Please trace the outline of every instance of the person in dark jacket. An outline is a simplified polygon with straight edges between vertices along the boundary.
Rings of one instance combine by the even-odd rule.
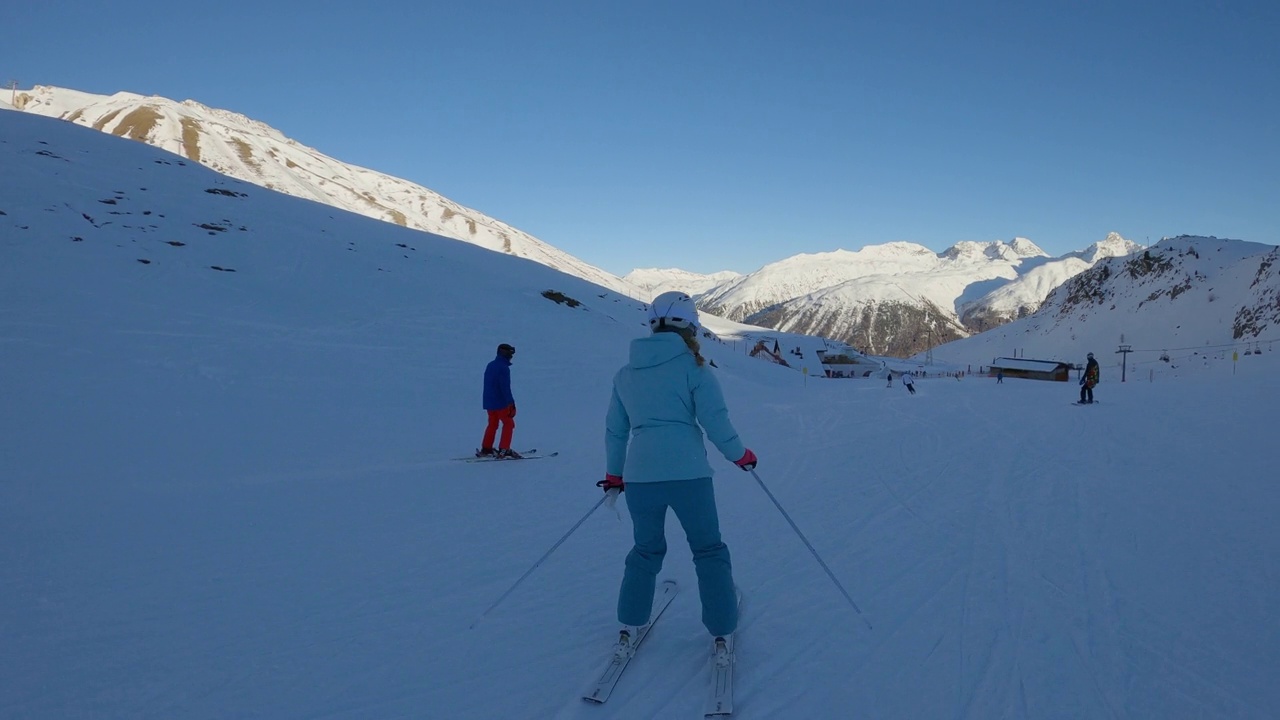
[[[1100,380],[1100,367],[1091,351],[1087,356],[1087,364],[1081,382],[1080,404],[1091,404],[1094,402],[1093,395],[1093,388],[1097,385]]]
[[[477,457],[495,456],[501,458],[519,459],[520,455],[511,449],[510,445],[515,426],[516,406],[511,390],[510,367],[516,349],[511,345],[504,343],[497,347],[497,356],[487,366],[484,373],[483,406],[488,415],[488,422],[483,438],[481,447],[476,453]],[[502,427],[502,432],[495,449],[494,441],[500,423]]]

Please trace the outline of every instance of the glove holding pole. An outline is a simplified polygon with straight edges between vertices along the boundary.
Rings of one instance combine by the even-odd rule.
[[[621,475],[606,474],[605,479],[597,482],[596,485],[602,488],[606,495],[605,505],[612,509],[619,494],[625,491],[625,484]]]

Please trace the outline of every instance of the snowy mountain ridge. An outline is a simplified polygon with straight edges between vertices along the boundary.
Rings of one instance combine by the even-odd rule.
[[[960,241],[939,255],[949,259],[960,259],[965,258],[979,261],[984,258],[989,259],[1003,259],[1014,263],[1026,258],[1048,256],[1043,250],[1029,239],[1018,237],[1007,244],[999,240],[986,242],[976,241]]]
[[[724,271],[708,274],[702,274],[675,268],[638,268],[623,276],[623,280],[643,290],[650,297],[655,297],[660,293],[675,290],[682,291],[694,297],[742,276],[739,272]]]
[[[459,204],[415,183],[342,162],[290,139],[264,123],[232,111],[212,108],[191,99],[178,102],[162,97],[123,92],[106,96],[38,84],[33,89],[16,92],[16,107],[26,112],[60,119],[155,146],[200,163],[230,177],[395,224],[475,244],[497,252],[530,259],[617,291],[637,295],[636,290],[620,279],[507,224]]]
[[[916,243],[896,242],[867,246],[859,250],[795,255],[713,289],[699,300],[700,307],[727,318],[792,332],[822,335],[846,342],[868,353],[906,357],[934,344],[967,336],[1035,311],[1048,292],[1103,257],[1131,252],[1141,247],[1113,233],[1083,250],[1053,259],[1029,239],[960,242],[938,254]]]
[[[1232,352],[1251,350],[1280,339],[1280,249],[1274,245],[1204,236],[1167,237],[1141,252],[1119,257],[1108,257],[1052,290],[1038,312],[988,332],[935,348],[934,359],[975,364],[1019,352],[1029,357],[1078,362],[1086,352],[1095,351],[1114,368],[1124,359],[1115,353],[1121,345],[1130,346],[1129,367],[1159,373],[1191,363],[1204,364]]]
[[[1082,251],[1075,251],[1054,259],[1044,258],[1020,264],[1017,278],[992,290],[979,283],[957,299],[956,308],[960,320],[969,332],[981,332],[1035,312],[1052,290],[1105,258],[1126,256],[1142,249],[1141,245],[1127,240],[1113,231],[1106,238],[1090,245]],[[974,291],[985,293],[975,299],[969,299]]]
[[[735,279],[711,291],[701,299],[699,305],[719,315],[741,321],[754,313],[779,303],[843,283],[853,278],[874,275],[901,276],[932,271],[938,268],[941,262],[939,256],[924,246],[914,243],[896,241],[877,245],[870,245],[855,251],[840,249],[827,252],[798,254],[766,265],[756,271]]]

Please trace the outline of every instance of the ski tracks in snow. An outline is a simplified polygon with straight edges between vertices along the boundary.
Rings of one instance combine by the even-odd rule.
[[[915,397],[850,388],[847,398],[772,402],[760,421],[734,417],[748,442],[761,442],[762,477],[875,626],[866,631],[770,503],[729,468],[716,477],[723,524],[740,582],[758,598],[742,619],[752,650],[743,654],[736,715],[746,718],[793,717],[795,708],[838,707],[866,717],[1138,719],[1151,709],[1193,708],[1199,717],[1266,717],[1265,713],[1211,671],[1192,651],[1206,651],[1243,676],[1232,655],[1210,644],[1208,631],[1171,627],[1136,604],[1144,600],[1123,583],[1127,555],[1117,556],[1117,520],[1137,493],[1119,484],[1116,468],[1132,450],[1124,433],[1096,427],[1086,449],[1077,441],[1079,409],[1000,404],[977,393],[951,391],[958,384],[924,383]],[[694,711],[705,685],[705,656],[693,593],[687,593],[661,638],[655,636],[647,658],[608,706],[588,715],[574,701],[557,718],[668,717]],[[760,441],[770,424],[792,427],[785,450]],[[765,545],[745,536],[747,529],[777,542]]]
[[[1041,717],[1055,714],[1055,692],[1036,662],[1025,663],[1026,649],[1053,637],[1066,642],[1079,662],[1073,673],[1090,672],[1087,651],[1092,644],[1113,645],[1103,630],[1115,625],[1104,577],[1081,555],[1069,559],[1076,583],[1054,582],[1041,566],[1041,558],[1060,556],[1064,548],[1083,548],[1085,512],[1078,501],[1071,517],[1050,517],[1046,509],[1054,488],[1065,481],[1055,454],[1045,455],[1040,449],[1061,444],[1051,423],[1036,421],[1023,422],[994,412],[970,393],[949,397],[936,391],[910,398],[886,398],[880,412],[896,430],[895,472],[883,472],[878,479],[897,507],[930,531],[926,536],[950,556],[949,571],[927,573],[912,585],[907,578],[898,583],[919,594],[918,602],[906,604],[891,625],[897,639],[883,643],[876,651],[892,657],[904,651],[892,644],[912,636],[918,623],[938,624],[937,616],[953,618],[941,626],[921,660],[925,665],[951,659],[950,703],[938,696],[926,714],[960,719],[999,716]],[[1091,717],[1116,717],[1104,685],[1091,675],[1094,698],[1074,701]],[[1084,605],[1100,626],[1082,625],[1071,617],[1069,608]],[[947,474],[953,463],[965,469],[958,482]],[[966,441],[944,440],[944,433],[965,432]],[[1025,444],[1036,452],[1017,452]],[[1045,607],[1058,607],[1060,612],[1046,612]],[[933,569],[927,561],[915,567]]]

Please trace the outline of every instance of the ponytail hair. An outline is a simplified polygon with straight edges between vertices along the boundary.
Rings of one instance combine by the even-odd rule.
[[[695,359],[697,366],[702,367],[705,363],[705,359],[700,353],[700,345],[697,339],[697,327],[692,325],[680,328],[663,323],[653,330],[655,334],[661,332],[671,332],[680,335],[683,340]]]
[[[705,364],[705,359],[700,353],[700,344],[696,336],[697,330],[696,326],[690,326],[679,331],[679,333],[684,340],[686,345],[694,356],[697,366],[701,367]]]

